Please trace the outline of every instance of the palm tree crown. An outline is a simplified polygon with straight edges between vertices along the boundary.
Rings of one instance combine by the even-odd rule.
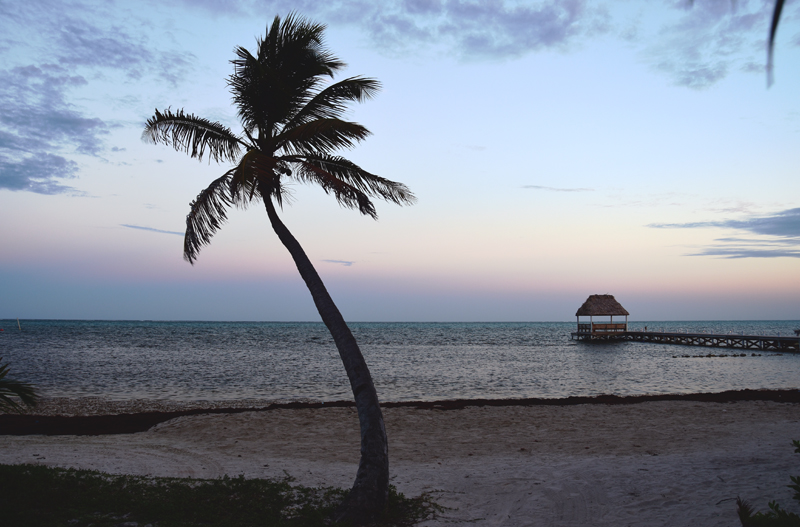
[[[378,197],[397,204],[412,204],[416,199],[406,186],[372,174],[333,152],[339,149],[351,147],[371,134],[363,125],[342,119],[348,101],[360,102],[372,97],[380,87],[377,80],[356,76],[322,87],[325,77],[330,78],[346,65],[324,48],[322,37],[325,26],[308,22],[290,14],[282,21],[276,16],[264,39],[258,39],[256,55],[241,46],[235,50],[234,71],[228,81],[242,126],[242,133],[238,135],[224,125],[178,110],[157,111],[147,122],[142,136],[146,141],[169,145],[200,160],[206,155],[216,162],[231,162],[236,165],[208,186],[190,205],[184,245],[184,258],[192,264],[202,248],[227,218],[226,209],[231,205],[246,207],[253,199],[272,200],[281,206],[285,193],[284,178],[318,184],[344,206],[358,209],[362,214],[378,218],[371,197]]]

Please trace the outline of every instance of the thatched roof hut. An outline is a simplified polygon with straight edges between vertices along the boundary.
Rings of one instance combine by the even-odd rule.
[[[629,312],[620,304],[616,300],[613,295],[591,295],[577,311],[575,316],[628,316]]]
[[[578,334],[598,335],[599,334],[603,335],[616,334],[627,331],[627,319],[629,312],[615,299],[613,295],[591,295],[578,310],[576,314],[578,326]],[[609,323],[595,323],[593,319],[596,316],[609,316]],[[625,316],[625,323],[614,323],[613,316]],[[580,316],[586,316],[590,317],[589,324],[581,323]]]

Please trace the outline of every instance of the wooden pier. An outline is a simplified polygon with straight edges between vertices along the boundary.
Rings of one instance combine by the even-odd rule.
[[[800,351],[800,337],[794,336],[767,336],[724,334],[692,333],[644,331],[620,331],[616,328],[610,331],[601,324],[594,324],[582,331],[571,333],[572,339],[588,341],[630,341],[705,347],[712,348],[728,348],[748,350],[783,351],[796,352]]]
[[[577,331],[571,333],[571,338],[584,341],[628,341],[645,342],[714,348],[727,348],[749,350],[781,351],[800,352],[800,330],[795,330],[796,336],[769,336],[695,333],[646,331],[629,331],[627,319],[629,312],[610,294],[600,295],[590,295],[576,313],[577,321]],[[608,322],[595,322],[593,317],[609,317]],[[613,316],[625,316],[625,322],[614,322]],[[589,317],[588,323],[584,317]]]

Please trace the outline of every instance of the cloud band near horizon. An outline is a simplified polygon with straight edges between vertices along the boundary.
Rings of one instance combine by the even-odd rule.
[[[781,257],[800,258],[800,208],[793,208],[765,216],[755,216],[742,220],[722,220],[681,223],[654,223],[646,226],[650,228],[663,229],[723,228],[748,232],[766,238],[748,239],[731,237],[716,239],[717,244],[705,248],[698,252],[687,254],[687,256],[718,256],[726,258],[772,258]]]

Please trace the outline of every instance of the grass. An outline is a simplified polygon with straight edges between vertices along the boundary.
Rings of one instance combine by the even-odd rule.
[[[345,490],[333,488],[313,488],[291,485],[291,478],[276,480],[222,477],[218,479],[162,478],[107,474],[95,471],[55,468],[38,465],[0,465],[0,523],[6,527],[32,527],[43,526],[90,527],[132,526],[173,527],[280,526],[305,527],[334,525],[328,519],[345,494]],[[391,486],[389,505],[380,525],[401,527],[410,526],[432,516],[440,508],[427,497],[407,498]]]

